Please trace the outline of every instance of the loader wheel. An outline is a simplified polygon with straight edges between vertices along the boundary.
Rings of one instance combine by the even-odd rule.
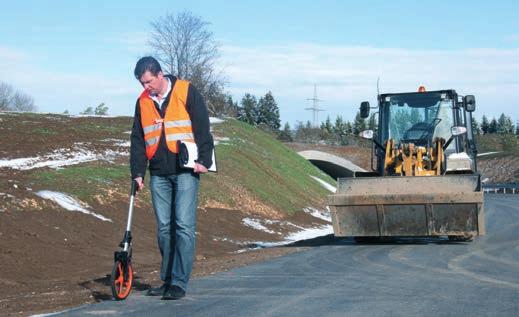
[[[353,238],[356,243],[374,243],[380,241],[380,237],[372,236],[357,236]]]
[[[124,300],[130,294],[132,286],[133,278],[133,270],[132,266],[130,262],[125,262],[120,260],[116,260],[114,264],[111,276],[111,288],[114,299],[119,300]]]
[[[472,241],[473,239],[473,235],[449,235],[448,238],[449,241],[465,242]]]

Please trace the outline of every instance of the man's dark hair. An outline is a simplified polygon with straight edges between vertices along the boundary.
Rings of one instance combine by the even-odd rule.
[[[158,61],[154,58],[150,56],[146,56],[139,59],[135,67],[134,74],[137,80],[139,80],[146,71],[149,71],[152,75],[157,76],[159,72],[163,71],[162,70],[160,65]]]

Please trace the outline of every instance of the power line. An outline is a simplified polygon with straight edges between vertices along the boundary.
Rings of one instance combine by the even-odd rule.
[[[305,108],[305,110],[311,110],[313,113],[313,126],[317,128],[318,126],[318,112],[326,110],[319,108],[319,102],[324,101],[322,100],[317,98],[317,93],[316,86],[314,83],[314,94],[313,98],[305,99],[312,101],[312,107],[308,108]]]

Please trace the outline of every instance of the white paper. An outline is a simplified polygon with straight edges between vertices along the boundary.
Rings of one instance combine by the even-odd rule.
[[[195,160],[197,160],[198,156],[198,151],[196,143],[190,142],[181,141],[181,143],[185,144],[186,147],[188,151],[188,160],[187,164],[183,164],[185,168],[194,168],[195,164]],[[207,169],[210,171],[215,172],[217,171],[216,166],[216,162],[214,149],[213,148],[212,155],[212,165]]]

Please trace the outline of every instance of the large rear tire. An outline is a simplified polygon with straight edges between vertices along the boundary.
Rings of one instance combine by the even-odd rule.
[[[114,299],[119,300],[123,300],[127,298],[131,291],[133,280],[133,270],[132,266],[130,262],[124,262],[120,260],[116,260],[114,264],[111,276],[111,288]]]

